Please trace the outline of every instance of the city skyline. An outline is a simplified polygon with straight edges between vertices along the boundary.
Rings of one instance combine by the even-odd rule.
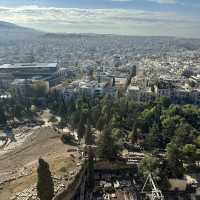
[[[186,37],[199,38],[200,24],[200,16],[198,12],[200,4],[197,0],[187,1],[189,0],[106,0],[84,0],[70,1],[60,0],[56,1],[48,0],[29,0],[31,1],[23,0],[4,0],[0,2],[0,20],[14,23],[23,26],[29,27],[48,32],[75,33],[89,33],[112,34],[128,35],[155,36],[169,36]]]

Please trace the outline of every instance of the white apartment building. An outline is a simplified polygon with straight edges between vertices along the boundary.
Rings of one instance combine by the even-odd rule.
[[[173,89],[170,87],[163,87],[163,88],[156,85],[155,84],[154,88],[156,96],[161,97],[166,97],[171,98],[171,93],[172,95]]]
[[[126,95],[131,99],[137,102],[149,102],[153,100],[154,98],[153,94],[151,90],[151,88],[147,87],[149,88],[140,88],[137,86],[129,86],[127,90]]]
[[[106,95],[108,95],[114,97],[114,98],[117,97],[117,89],[114,87],[113,87],[106,83],[99,83],[96,81],[89,81],[87,82],[80,82],[77,88],[76,89],[79,94],[83,94],[88,96],[95,97]]]

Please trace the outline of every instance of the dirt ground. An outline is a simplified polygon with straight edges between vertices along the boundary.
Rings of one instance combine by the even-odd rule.
[[[11,197],[17,193],[22,191],[28,187],[36,183],[37,177],[37,162],[39,157],[43,158],[49,163],[52,174],[61,175],[67,171],[69,171],[73,169],[78,161],[78,153],[69,153],[67,150],[77,148],[68,145],[64,145],[60,140],[60,136],[53,128],[49,127],[40,127],[42,128],[35,129],[33,134],[29,136],[23,144],[12,151],[0,156],[0,176],[4,173],[10,172],[17,173],[17,171],[24,167],[32,171],[30,174],[4,184],[0,186],[0,200],[7,200]]]

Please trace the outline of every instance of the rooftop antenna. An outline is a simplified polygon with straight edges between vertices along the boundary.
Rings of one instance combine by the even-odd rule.
[[[161,190],[160,191],[158,187],[156,187],[156,185],[153,179],[151,174],[149,174],[142,189],[142,193],[146,193],[145,190],[146,187],[148,183],[151,185],[151,192],[148,196],[150,197],[150,200],[164,200],[164,197]]]

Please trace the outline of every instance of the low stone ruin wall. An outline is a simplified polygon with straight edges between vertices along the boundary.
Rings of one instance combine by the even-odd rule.
[[[73,200],[77,194],[77,193],[79,190],[82,183],[83,179],[86,174],[86,168],[84,164],[82,168],[77,174],[68,186],[68,187],[56,195],[53,200]]]

